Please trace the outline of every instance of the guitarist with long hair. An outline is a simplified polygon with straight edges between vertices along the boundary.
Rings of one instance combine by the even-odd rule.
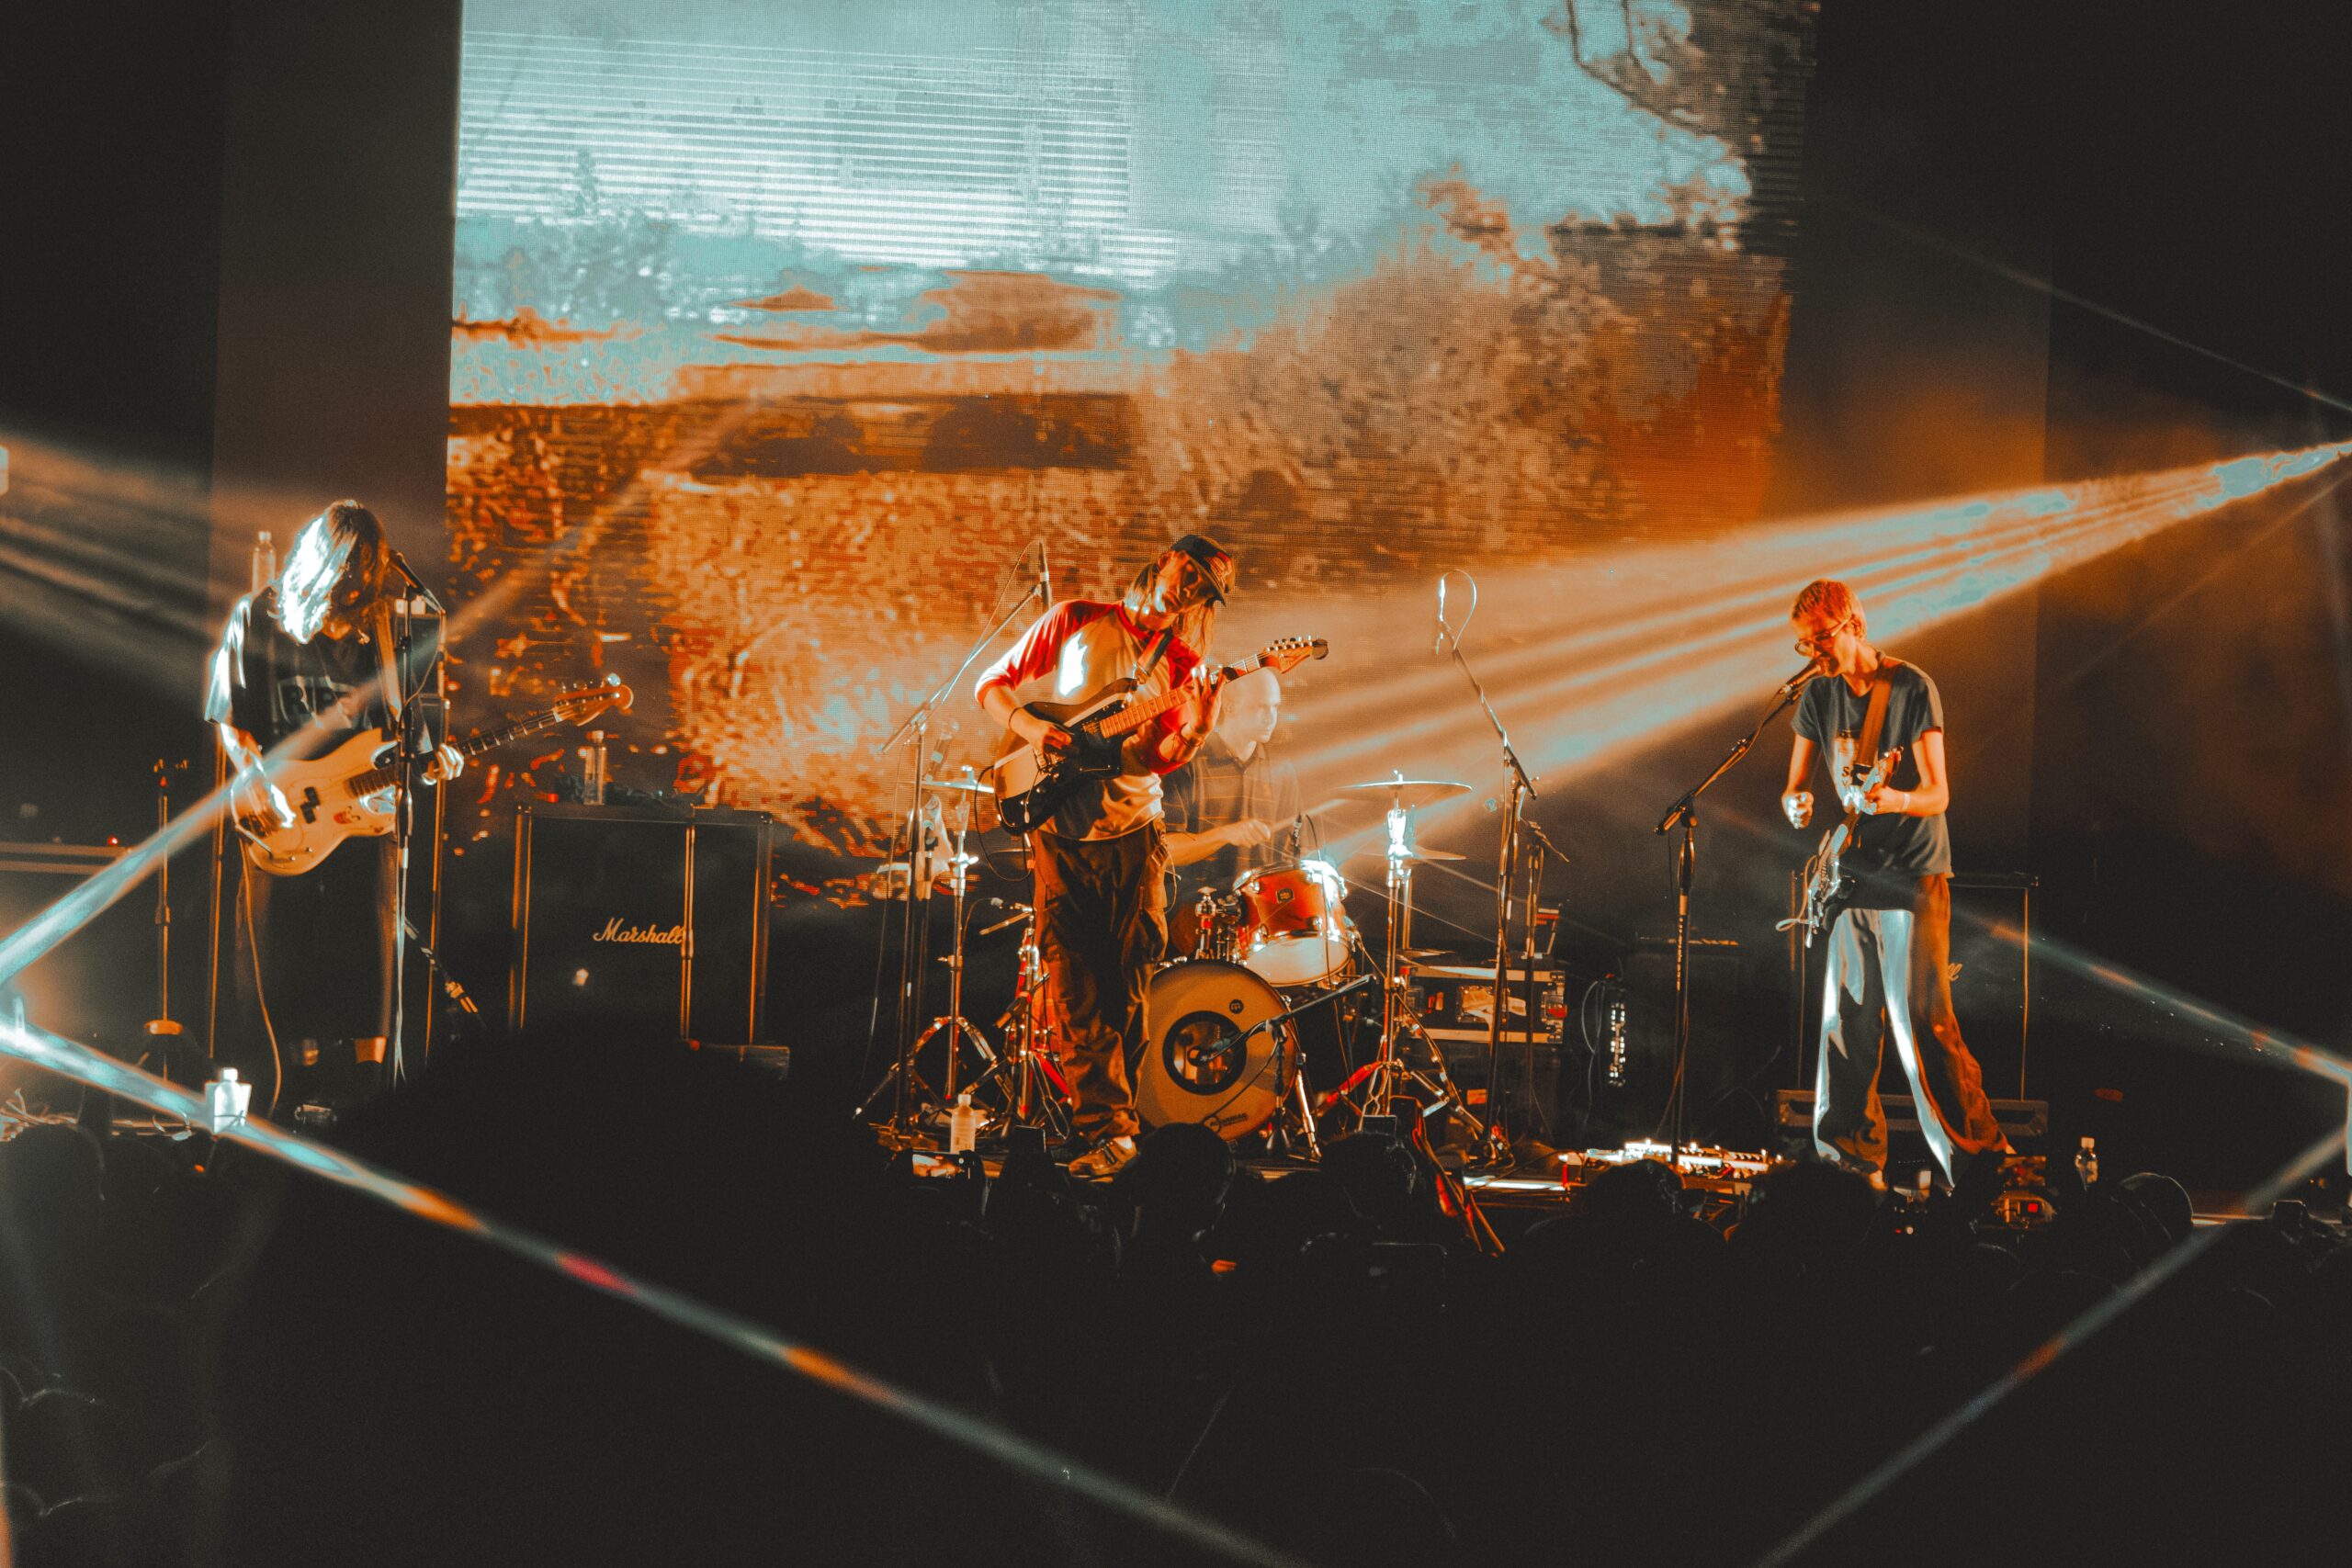
[[[1804,588],[1791,612],[1797,650],[1814,659],[1816,677],[1804,688],[1792,723],[1795,734],[1782,807],[1792,827],[1808,826],[1815,803],[1806,783],[1817,753],[1826,754],[1841,808],[1854,818],[1852,838],[1834,858],[1840,886],[1823,890],[1838,908],[1829,931],[1813,1131],[1818,1154],[1883,1184],[1887,1128],[1876,1085],[1885,1037],[1891,1036],[1910,1087],[1930,1152],[1952,1185],[1988,1161],[1995,1175],[2007,1146],[1954,1015],[1949,976],[1951,846],[1946,817],[1951,796],[1939,693],[1926,672],[1870,645],[1864,614],[1846,583],[1822,579]]]
[[[1213,679],[1198,695],[1178,703],[1124,738],[1114,774],[1089,782],[1064,799],[1029,838],[1035,877],[1036,929],[1047,1001],[1063,1040],[1078,1137],[1091,1145],[1069,1168],[1080,1178],[1107,1178],[1135,1156],[1138,1124],[1126,1063],[1143,1043],[1143,1008],[1150,976],[1167,943],[1167,854],[1159,777],[1188,763],[1217,722],[1219,686]],[[1069,731],[1021,707],[1014,688],[1048,678],[1057,699],[1080,699],[1123,680],[1133,680],[1132,702],[1169,693],[1192,676],[1209,649],[1217,609],[1235,583],[1233,558],[1202,535],[1186,535],[1136,572],[1119,601],[1067,600],[1057,603],[980,678],[975,694],[983,710],[1019,740],[1050,757],[1072,747]]]
[[[294,735],[303,736],[290,757],[313,758],[365,728],[389,725],[401,695],[391,664],[390,551],[379,519],[356,501],[333,502],[297,532],[277,581],[236,603],[211,659],[206,708],[237,783],[234,807],[241,817],[275,825],[292,821],[293,807],[260,772],[264,754]],[[338,1100],[361,1099],[377,1085],[386,1053],[391,1008],[394,844],[389,837],[356,841],[305,874],[285,877],[257,874],[240,854],[235,993],[249,1049],[270,1057],[274,1101],[291,1068],[316,1069],[311,1092]],[[437,772],[453,778],[463,761],[445,746]]]

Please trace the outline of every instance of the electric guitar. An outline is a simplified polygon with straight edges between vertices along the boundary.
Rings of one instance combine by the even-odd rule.
[[[1005,828],[1017,834],[1027,834],[1050,818],[1056,809],[1086,784],[1119,773],[1121,748],[1126,737],[1170,708],[1201,693],[1211,681],[1228,682],[1264,667],[1284,673],[1307,660],[1326,657],[1329,645],[1322,638],[1283,638],[1246,661],[1197,674],[1165,693],[1137,701],[1129,701],[1135,682],[1125,679],[1108,682],[1073,704],[1035,702],[1023,705],[1023,711],[1063,728],[1070,735],[1070,745],[1057,754],[1025,743],[997,760],[988,770]]]
[[[1842,853],[1849,848],[1870,791],[1885,784],[1903,750],[1899,746],[1885,751],[1865,773],[1857,762],[1846,768],[1837,785],[1837,795],[1846,809],[1842,819],[1825,835],[1816,852],[1807,863],[1803,913],[1776,923],[1777,931],[1802,925],[1808,948],[1816,934],[1825,934],[1857,892],[1857,880],[1842,872]]]
[[[272,764],[266,774],[284,795],[294,819],[283,824],[267,813],[237,812],[233,818],[250,863],[275,875],[299,875],[317,866],[347,837],[388,835],[394,829],[393,787],[398,767],[390,758],[392,748],[379,731],[369,728],[316,760]],[[582,722],[608,708],[628,709],[634,694],[611,674],[603,682],[564,694],[553,705],[494,730],[451,745],[468,761],[500,745],[565,724]]]

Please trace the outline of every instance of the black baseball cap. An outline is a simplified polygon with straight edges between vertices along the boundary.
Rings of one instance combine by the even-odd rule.
[[[1213,539],[1197,534],[1187,534],[1175,540],[1170,547],[1173,551],[1184,554],[1202,569],[1210,595],[1218,604],[1225,603],[1236,581],[1236,570],[1232,556]]]

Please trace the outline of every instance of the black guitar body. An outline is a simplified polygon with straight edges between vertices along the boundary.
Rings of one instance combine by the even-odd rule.
[[[1024,705],[1025,712],[1063,728],[1070,737],[1069,746],[1038,768],[1023,787],[999,797],[1001,814],[1005,829],[1019,835],[1032,832],[1052,817],[1058,807],[1089,784],[1114,776],[1120,771],[1124,735],[1102,733],[1102,724],[1124,711],[1127,705],[1125,694],[1099,703],[1059,704],[1040,702]]]

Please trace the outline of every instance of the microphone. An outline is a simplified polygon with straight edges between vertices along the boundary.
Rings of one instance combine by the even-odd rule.
[[[1437,612],[1437,628],[1432,649],[1432,657],[1443,653],[1447,628],[1446,616],[1446,576],[1442,574],[1437,586],[1438,607]]]
[[[1054,598],[1047,546],[1044,540],[1040,539],[1038,547],[1039,558],[1039,583],[1044,607],[1049,609],[1055,602]]]
[[[402,554],[398,549],[390,549],[387,552],[390,562],[400,575],[435,614],[444,613],[437,599],[410,567]]]
[[[1782,697],[1792,696],[1806,683],[1819,675],[1818,660],[1808,661],[1806,666],[1779,687],[1778,694]]]

